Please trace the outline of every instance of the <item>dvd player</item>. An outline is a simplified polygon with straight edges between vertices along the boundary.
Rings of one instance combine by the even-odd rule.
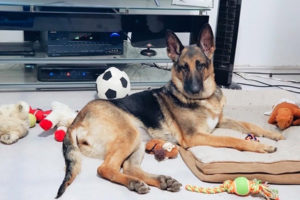
[[[126,37],[123,32],[75,32],[53,31],[49,31],[47,34],[47,40],[46,44],[48,56],[54,57],[59,56],[78,56],[101,55],[119,55],[123,54],[123,42]]]
[[[63,82],[84,81],[95,81],[99,75],[103,73],[108,67],[109,66],[103,65],[92,66],[90,65],[75,65],[77,66],[71,65],[39,65],[37,68],[37,79],[42,82]]]

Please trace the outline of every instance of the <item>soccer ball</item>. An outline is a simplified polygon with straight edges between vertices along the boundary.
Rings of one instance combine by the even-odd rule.
[[[98,77],[96,81],[97,93],[99,98],[102,99],[115,99],[122,98],[128,95],[130,91],[130,83],[128,75],[123,71],[120,70],[115,67],[110,67],[100,75]]]

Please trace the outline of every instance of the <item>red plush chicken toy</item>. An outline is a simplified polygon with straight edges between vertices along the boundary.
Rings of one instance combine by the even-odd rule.
[[[39,122],[45,118],[45,117],[51,113],[51,110],[48,110],[44,111],[40,109],[33,109],[30,105],[29,112],[29,113],[34,115],[36,117],[36,121]]]
[[[77,114],[77,112],[72,110],[70,107],[62,103],[58,102],[53,102],[52,105],[52,112],[39,123],[40,127],[47,131],[55,127],[56,127],[56,131],[54,132],[54,136],[57,141],[62,142],[65,136],[68,127],[70,126]]]

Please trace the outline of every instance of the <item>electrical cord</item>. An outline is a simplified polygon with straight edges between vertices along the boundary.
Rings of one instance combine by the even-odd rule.
[[[151,64],[147,63],[141,63],[141,65],[143,65],[156,68],[159,69],[166,70],[167,71],[171,71],[171,67],[165,66],[167,67],[159,66],[158,64],[154,63]],[[129,35],[125,33],[123,33],[126,38],[129,39],[130,42],[132,42],[131,37],[127,36]]]
[[[278,87],[288,87],[298,89],[300,89],[300,87],[293,86],[287,85],[277,85],[277,84],[275,85],[269,84],[262,81],[261,81],[254,79],[250,79],[245,77],[240,73],[234,72],[234,74],[235,74],[246,80],[251,81],[253,81],[266,85]]]
[[[167,66],[165,67],[159,66],[158,64],[154,63],[151,64],[147,63],[141,63],[141,65],[150,66],[148,67],[153,67],[164,70],[169,71],[171,71],[171,68]],[[131,37],[127,34],[123,32],[124,36],[128,39],[129,39],[130,42],[132,42]]]
[[[171,67],[165,66],[167,67],[159,66],[158,64],[154,63],[151,64],[147,63],[140,63],[143,65],[156,68],[168,71],[171,71]]]
[[[270,84],[254,79],[250,79],[245,77],[240,73],[234,72],[233,73],[242,78],[245,80],[249,81],[253,81],[264,85],[257,85],[245,83],[237,83],[237,84],[249,86],[258,87],[274,87],[284,90],[294,93],[300,94],[300,92],[292,90],[286,89],[287,88],[299,89],[300,91],[300,87],[293,86],[287,85],[276,85],[278,84],[274,85]]]
[[[274,78],[273,75],[300,75],[300,73],[269,73],[253,72],[241,72],[244,74],[250,74],[252,76],[266,79],[270,79],[282,82],[288,82],[298,84],[300,83],[300,81],[292,80],[287,80],[279,78]],[[264,76],[262,75],[268,75],[268,77]],[[261,74],[259,75],[256,74]]]
[[[295,91],[293,90],[285,89],[281,87],[279,87],[275,85],[270,85],[272,86],[267,85],[263,86],[261,85],[257,85],[244,83],[236,82],[236,84],[241,85],[249,86],[256,87],[266,88],[267,87],[276,87],[283,90],[294,93],[299,94],[300,94],[300,92]]]
[[[250,79],[243,76],[241,73],[233,72],[233,73],[247,81],[253,81],[261,84],[263,85],[258,85],[246,83],[236,82],[237,84],[242,85],[256,87],[265,88],[270,87],[274,87],[287,91],[298,94],[300,94],[300,92],[288,89],[285,88],[299,89],[300,91],[300,87],[292,86],[288,85],[284,85],[278,84],[274,85],[266,83],[265,82],[254,79]],[[155,63],[151,64],[145,63],[141,63],[141,64],[146,66],[153,67],[164,70],[170,71],[171,69],[172,68],[164,67],[160,66]]]

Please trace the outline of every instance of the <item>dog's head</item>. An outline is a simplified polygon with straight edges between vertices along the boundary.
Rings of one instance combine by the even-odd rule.
[[[172,70],[172,81],[175,85],[178,90],[186,97],[192,99],[201,99],[206,98],[212,95],[216,88],[214,73],[213,60],[212,60],[215,47],[214,38],[212,30],[209,24],[205,24],[202,28],[199,34],[198,40],[196,45],[192,45],[184,47],[178,38],[173,32],[167,30],[167,53],[169,57],[174,63]]]

